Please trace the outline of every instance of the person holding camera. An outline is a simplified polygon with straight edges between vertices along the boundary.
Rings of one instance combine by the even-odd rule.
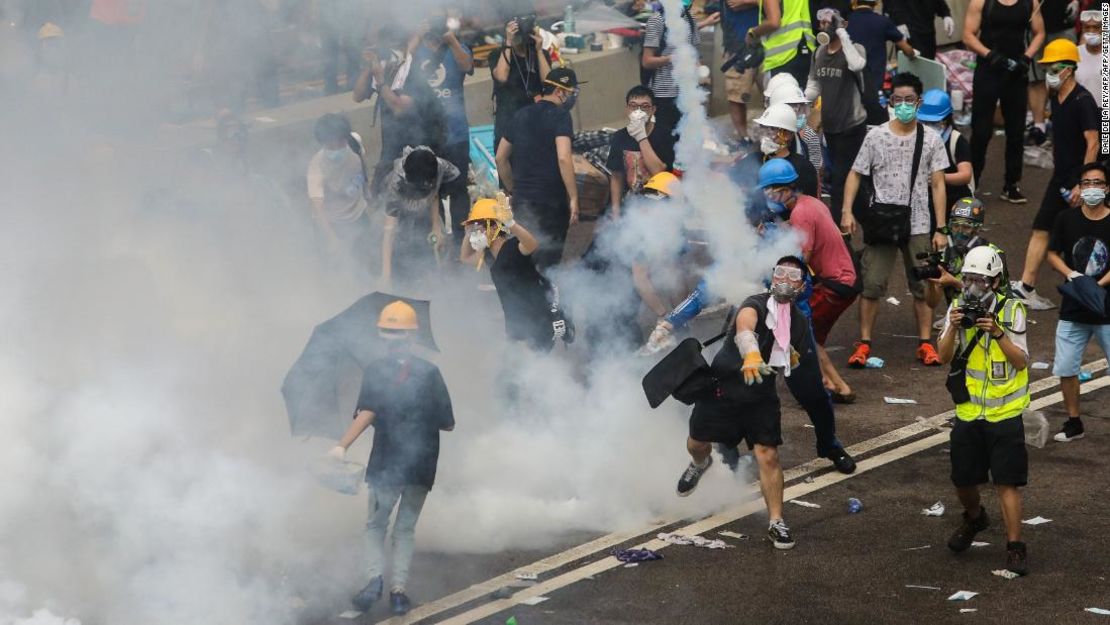
[[[943,230],[948,242],[943,250],[919,255],[918,259],[928,261],[924,266],[915,267],[914,272],[918,279],[927,280],[925,296],[926,303],[932,309],[944,298],[947,304],[951,303],[964,287],[960,277],[966,255],[971,249],[981,246],[988,246],[1001,257],[1003,281],[999,291],[1010,296],[1010,287],[1005,254],[1002,249],[991,243],[980,234],[985,217],[985,205],[975,197],[962,197],[952,207],[948,216],[947,225]],[[941,329],[943,325],[933,327]]]
[[[516,112],[533,103],[536,96],[540,95],[543,81],[551,70],[549,58],[542,45],[542,38],[536,28],[535,15],[514,17],[507,22],[505,30],[505,45],[491,52],[488,63],[494,82],[493,97],[494,103],[494,150],[505,135]]]
[[[1027,483],[1028,463],[1022,414],[1030,402],[1026,333],[1027,313],[1025,305],[1019,299],[1006,297],[1002,292],[1002,260],[992,248],[981,246],[972,249],[965,258],[962,275],[964,287],[961,293],[948,309],[947,322],[938,340],[939,356],[944,363],[952,363],[946,384],[955,404],[956,418],[950,436],[951,479],[964,510],[961,524],[948,540],[948,548],[957,553],[969,549],[976,535],[990,526],[989,516],[981,504],[979,486],[990,480],[994,483],[1002,509],[1007,551],[1006,569],[1018,575],[1027,575],[1026,546],[1021,540],[1022,498],[1019,488]]]

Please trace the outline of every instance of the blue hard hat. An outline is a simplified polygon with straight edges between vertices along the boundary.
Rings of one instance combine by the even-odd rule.
[[[940,89],[930,89],[924,93],[917,117],[921,122],[937,122],[945,120],[948,116],[952,114],[952,109],[950,97],[946,92]]]
[[[758,183],[758,187],[762,189],[774,185],[779,185],[791,183],[798,179],[798,175],[792,164],[787,160],[780,158],[775,158],[768,161],[762,165],[759,171]]]

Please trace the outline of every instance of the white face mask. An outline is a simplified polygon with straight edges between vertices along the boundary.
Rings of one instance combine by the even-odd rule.
[[[1102,38],[1101,33],[1083,33],[1083,38],[1085,44],[1092,47],[1097,46],[1101,44]]]
[[[489,246],[489,241],[485,232],[476,230],[469,233],[468,238],[469,243],[473,250],[480,252],[488,248]]]
[[[784,147],[772,138],[768,137],[763,137],[760,141],[760,146],[761,152],[765,155],[770,155],[776,153]]]

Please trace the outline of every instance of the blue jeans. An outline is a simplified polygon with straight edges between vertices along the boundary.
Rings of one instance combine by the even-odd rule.
[[[1097,340],[1105,355],[1110,359],[1110,325],[1086,324],[1060,320],[1056,328],[1055,349],[1053,375],[1060,377],[1074,377],[1079,376],[1084,350],[1092,338]]]
[[[392,532],[392,576],[391,591],[403,591],[407,583],[414,547],[414,529],[429,491],[426,487],[416,485],[394,486],[376,486],[370,483],[368,516],[366,531],[369,579],[379,577],[384,573],[386,532],[393,509],[397,506],[397,513]]]

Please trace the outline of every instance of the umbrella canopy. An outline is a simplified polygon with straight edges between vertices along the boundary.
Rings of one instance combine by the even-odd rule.
[[[317,326],[313,331],[303,352],[286,375],[282,388],[292,434],[296,436],[318,436],[338,440],[349,424],[361,386],[362,372],[369,362],[386,354],[385,341],[378,336],[377,322],[382,309],[391,302],[401,299],[416,310],[420,328],[416,334],[415,343],[438,352],[431,330],[430,301],[400,297],[378,291],[361,298],[344,311]]]
[[[1095,279],[1089,276],[1083,275],[1067,281],[1057,287],[1060,293],[1077,300],[1083,307],[1105,318],[1107,308],[1106,304],[1107,290],[1100,286]]]

